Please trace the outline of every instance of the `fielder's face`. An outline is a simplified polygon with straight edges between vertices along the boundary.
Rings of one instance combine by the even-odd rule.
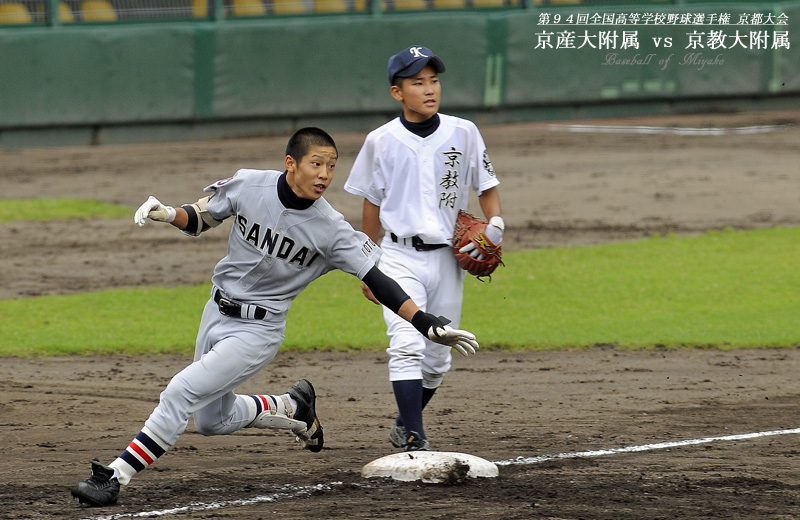
[[[438,74],[432,66],[428,65],[414,76],[403,79],[400,87],[396,86],[391,86],[391,94],[396,100],[402,103],[405,118],[410,122],[423,122],[437,113],[439,109],[441,90]]]
[[[292,156],[286,156],[285,163],[287,174],[287,182],[295,194],[301,198],[315,200],[319,199],[330,184],[333,178],[336,163],[338,156],[336,149],[332,147],[318,146],[312,146],[306,155],[304,155],[298,163]]]

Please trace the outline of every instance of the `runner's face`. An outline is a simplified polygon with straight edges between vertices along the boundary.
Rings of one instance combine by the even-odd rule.
[[[411,122],[423,122],[438,113],[441,93],[441,86],[436,70],[429,64],[414,76],[403,79],[400,87],[392,86],[391,91],[393,97],[403,104],[404,117]]]
[[[304,155],[298,163],[292,156],[286,156],[285,163],[287,174],[287,181],[290,187],[297,196],[306,199],[316,200],[321,197],[332,181],[338,155],[335,147],[319,146],[312,146],[306,155]]]

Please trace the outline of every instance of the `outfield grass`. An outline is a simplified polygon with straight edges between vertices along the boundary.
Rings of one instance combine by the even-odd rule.
[[[89,199],[68,199],[39,198],[35,199],[4,199],[0,205],[0,223],[13,221],[32,220],[66,219],[71,218],[117,218],[127,216],[133,213],[130,208]]]
[[[505,254],[506,266],[495,273],[492,283],[482,283],[471,277],[467,279],[462,327],[475,332],[484,348],[543,349],[612,344],[620,348],[692,346],[723,348],[754,347],[787,347],[800,345],[800,270],[796,269],[800,252],[800,227],[745,231],[724,231],[689,237],[660,237],[641,241],[594,246],[531,250]],[[58,354],[190,352],[210,285],[166,289],[114,290],[69,296],[0,301],[0,355],[24,356]],[[386,341],[380,309],[362,297],[357,279],[336,271],[314,282],[295,302],[289,316],[285,349],[384,349]]]

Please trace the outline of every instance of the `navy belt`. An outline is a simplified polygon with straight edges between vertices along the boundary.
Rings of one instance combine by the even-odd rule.
[[[267,316],[268,312],[267,308],[252,304],[245,304],[233,301],[227,298],[223,295],[222,291],[215,287],[214,290],[213,300],[218,306],[220,313],[227,316],[248,319],[262,320]]]
[[[410,241],[410,245],[417,251],[431,251],[450,246],[450,244],[425,244],[419,236],[413,236],[409,238],[398,238],[394,233],[390,233],[391,240],[395,243],[402,243],[402,245],[409,245],[407,241]]]

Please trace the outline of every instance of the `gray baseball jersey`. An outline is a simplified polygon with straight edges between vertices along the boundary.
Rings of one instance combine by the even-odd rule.
[[[374,265],[381,252],[365,234],[356,231],[323,197],[305,210],[286,209],[278,198],[277,183],[282,173],[277,171],[242,169],[231,178],[219,181],[207,187],[204,191],[216,193],[205,208],[217,220],[235,217],[228,244],[228,254],[216,266],[212,280],[229,298],[243,302],[260,304],[276,314],[287,312],[292,300],[315,279],[331,270],[338,269],[362,278]]]

